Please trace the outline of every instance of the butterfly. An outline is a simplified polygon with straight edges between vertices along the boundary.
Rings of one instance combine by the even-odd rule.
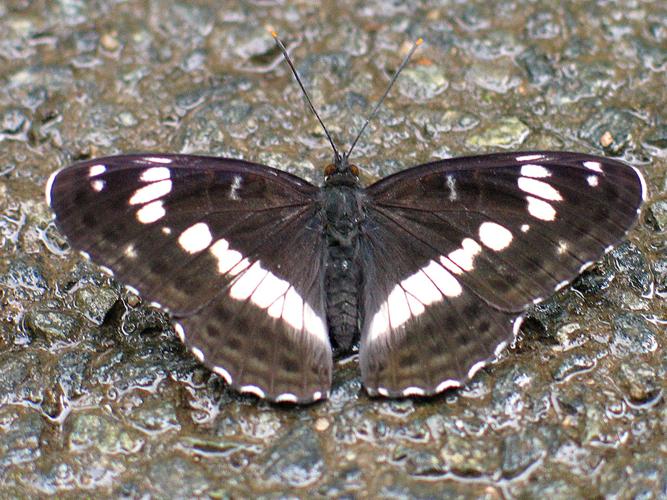
[[[624,238],[638,218],[647,187],[638,169],[617,160],[580,153],[540,151],[503,153],[447,159],[412,167],[362,188],[358,167],[349,161],[351,151],[420,41],[413,46],[346,154],[340,154],[316,111],[281,41],[277,42],[333,148],[335,160],[325,168],[321,188],[284,171],[243,160],[178,154],[141,154],[113,156],[78,162],[51,175],[46,193],[58,226],[73,246],[172,315],[175,331],[196,358],[237,390],[276,402],[311,403],[329,396],[334,355],[348,353],[358,342],[361,377],[368,394],[388,397],[429,396],[463,384],[515,338],[527,309],[562,288]]]

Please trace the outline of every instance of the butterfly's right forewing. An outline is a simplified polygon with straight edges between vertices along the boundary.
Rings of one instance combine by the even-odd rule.
[[[363,379],[368,392],[393,396],[433,394],[463,383],[514,336],[526,309],[564,286],[616,244],[636,222],[646,191],[642,176],[635,169],[616,160],[568,152],[526,152],[450,159],[412,168],[381,180],[367,189],[367,214],[362,241],[365,273],[360,358]]]
[[[177,321],[176,330],[197,357],[237,389],[277,401],[308,402],[326,396],[331,379],[331,355],[324,309],[324,293],[321,275],[323,252],[323,231],[317,204],[317,189],[301,179],[270,168],[237,160],[181,155],[130,155],[96,159],[74,165],[55,174],[46,190],[58,224],[74,247],[89,254],[94,261],[107,267],[124,283],[133,286],[146,298],[166,307]]]

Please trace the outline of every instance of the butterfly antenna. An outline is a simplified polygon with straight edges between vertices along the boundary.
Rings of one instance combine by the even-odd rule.
[[[282,53],[302,91],[311,110],[314,114],[322,127],[334,151],[336,159],[341,159],[340,155],[326,127],[313,105],[309,95],[305,88],[289,55],[286,48],[283,43],[278,37],[277,33],[271,30],[271,34]]]
[[[392,77],[384,93],[377,103],[361,128],[348,151],[345,155],[345,159],[349,158],[360,137],[361,137],[369,123],[375,116],[384,100],[388,94],[400,73],[407,64],[418,47],[423,43],[423,39],[419,38],[414,43],[412,47]]]

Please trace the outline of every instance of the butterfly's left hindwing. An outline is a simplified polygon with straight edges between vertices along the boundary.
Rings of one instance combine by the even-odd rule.
[[[620,162],[604,158],[572,153],[531,152],[452,159],[416,167],[381,180],[367,189],[368,205],[362,244],[365,272],[360,360],[365,385],[370,392],[391,395],[434,394],[472,375],[501,346],[511,339],[526,308],[564,286],[625,236],[637,219],[646,188],[638,171]]]
[[[94,261],[107,267],[123,282],[136,288],[145,298],[156,301],[169,310],[178,322],[175,329],[197,356],[237,389],[279,401],[308,402],[327,396],[331,375],[331,356],[324,306],[324,293],[320,272],[324,253],[323,230],[316,203],[318,188],[290,174],[244,161],[182,155],[129,155],[96,159],[76,164],[53,175],[46,194],[56,215],[56,222],[74,247],[89,254]],[[300,254],[300,261],[289,257]]]

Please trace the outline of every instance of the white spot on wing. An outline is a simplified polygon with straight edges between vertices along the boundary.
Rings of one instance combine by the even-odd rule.
[[[446,180],[447,186],[449,189],[449,193],[448,198],[450,202],[454,202],[458,199],[458,195],[456,191],[455,178],[451,174],[446,176]]]
[[[329,344],[328,332],[327,328],[322,317],[318,316],[312,308],[307,302],[304,302],[304,329],[309,333],[314,336],[322,343]]]
[[[165,226],[161,228],[162,233],[166,235],[171,235],[172,231],[171,228]]]
[[[174,324],[174,329],[178,337],[181,342],[185,342],[185,332],[181,324],[177,323]]]
[[[201,251],[207,248],[210,244],[212,240],[212,236],[209,228],[206,223],[201,222],[195,224],[184,231],[181,234],[178,239],[179,245],[187,252],[193,254]]]
[[[498,357],[506,347],[507,345],[507,341],[503,341],[498,344],[494,350],[494,356]],[[521,316],[515,320],[513,329],[515,335],[517,334],[523,321],[523,316]],[[516,322],[519,321],[518,323]]]
[[[285,393],[278,395],[275,399],[276,402],[284,402],[295,403],[299,400],[298,399],[296,395],[291,393]]]
[[[530,155],[526,155],[518,156],[516,157],[516,161],[521,161],[519,162],[526,161],[535,161],[544,158],[544,155],[538,154],[534,154]]]
[[[565,287],[569,282],[566,280],[560,282],[556,285],[554,290],[557,291],[558,291]]]
[[[507,248],[513,240],[513,235],[508,229],[494,222],[483,222],[479,228],[479,234],[481,242],[486,246],[497,251]]]
[[[231,298],[238,300],[244,300],[250,297],[255,291],[264,278],[267,276],[268,272],[262,268],[259,261],[257,261],[242,274],[232,286],[229,293]]]
[[[435,392],[438,393],[442,392],[447,389],[461,387],[461,382],[456,380],[451,379],[447,379],[439,383],[435,389]]]
[[[567,251],[569,246],[567,242],[563,240],[559,240],[558,242],[557,253],[560,255],[565,254]]]
[[[519,331],[524,319],[524,315],[519,315],[513,322],[513,334],[514,336],[518,335]],[[498,346],[494,352],[494,354],[498,354],[500,350],[504,349],[506,343],[504,342]]]
[[[199,362],[203,362],[205,358],[203,353],[199,348],[195,347],[191,347],[191,351],[195,357]]]
[[[531,227],[527,224],[523,224],[520,229],[521,229],[522,232],[526,233],[530,228]]]
[[[424,389],[415,386],[411,386],[406,388],[401,393],[405,396],[423,396],[425,393]]]
[[[599,180],[597,175],[591,175],[587,177],[587,183],[592,187],[597,187],[599,183]]]
[[[229,274],[233,276],[235,276],[239,274],[249,267],[250,266],[250,262],[247,258],[243,258],[240,262],[236,264],[233,268],[229,270]]]
[[[152,167],[142,172],[140,177],[141,181],[146,182],[156,182],[170,179],[170,170],[165,167]]]
[[[536,218],[547,221],[551,221],[555,220],[556,212],[552,205],[545,201],[531,196],[527,196],[526,199],[528,203],[528,210],[531,215]]]
[[[101,266],[101,265],[97,267],[99,267],[101,271],[109,276],[114,276],[114,275],[113,271],[109,268],[105,266]]]
[[[411,318],[411,312],[404,290],[399,286],[395,286],[387,299],[390,323],[392,328],[397,329]]]
[[[417,299],[421,304],[426,305],[442,300],[442,295],[439,290],[435,287],[433,283],[423,271],[419,269],[419,271],[401,282],[401,287],[406,291]]]
[[[328,343],[328,337],[327,328],[322,318],[318,316],[309,304],[304,302],[301,296],[285,281],[277,277],[272,273],[262,268],[260,262],[256,261],[233,285],[230,290],[230,297],[239,300],[245,300],[249,298],[254,304],[263,309],[269,308],[267,312],[271,317],[276,318],[280,317],[291,326],[297,330],[304,330],[318,339],[321,343]]]
[[[129,201],[130,205],[144,204],[155,200],[164,196],[170,192],[172,188],[172,180],[162,180],[162,181],[151,183],[135,191]]]
[[[447,260],[444,256],[440,257],[441,263],[448,269],[456,274],[460,274],[462,270],[469,271],[474,268],[474,257],[481,252],[482,248],[476,241],[470,238],[466,238],[462,240],[461,248],[449,253]],[[457,265],[451,265],[452,262]]]
[[[129,243],[125,248],[123,252],[126,257],[132,259],[136,259],[137,255],[136,250],[133,244]]]
[[[597,161],[585,161],[584,163],[583,161],[583,166],[591,170],[601,173],[603,172],[601,163]]]
[[[456,278],[441,265],[431,260],[429,264],[404,280],[393,288],[386,301],[382,303],[370,322],[368,330],[369,343],[388,335],[391,331],[399,328],[411,318],[422,314],[425,310],[425,306],[445,299],[442,295],[450,297],[457,296],[463,292],[461,286]]]
[[[477,372],[484,367],[487,363],[485,360],[484,361],[480,361],[474,364],[469,370],[467,375],[469,379],[472,379]]]
[[[391,330],[390,322],[389,321],[388,306],[387,302],[383,302],[378,310],[374,315],[369,326],[368,337],[369,341],[374,341],[383,336],[388,334]]]
[[[99,179],[95,179],[91,181],[91,186],[93,190],[97,192],[101,192],[105,187],[106,185],[105,181]]]
[[[521,167],[521,175],[526,177],[539,178],[545,178],[550,176],[551,174],[548,169],[541,165],[531,164],[526,164]]]
[[[243,385],[245,386],[241,386],[239,390],[243,393],[247,393],[255,395],[262,399],[266,397],[265,393],[262,389],[257,386],[253,385]]]
[[[267,310],[267,312],[270,316],[274,318],[278,318],[282,317],[285,298],[284,296],[281,296],[271,304]]]
[[[639,179],[641,185],[642,197],[642,201],[646,201],[648,196],[648,192],[646,183],[644,178],[642,174],[636,167],[632,166],[631,167],[635,172]],[[641,212],[641,208],[637,208],[637,213]]]
[[[238,194],[238,190],[239,190],[241,186],[242,180],[241,176],[237,175],[235,175],[233,179],[233,181],[230,187],[229,196],[229,198],[236,201],[240,200],[240,198]]]
[[[242,254],[235,250],[229,249],[229,243],[226,239],[222,238],[214,243],[209,249],[209,250],[218,261],[218,272],[222,274],[226,273],[239,263],[242,259]]]
[[[558,201],[562,200],[562,197],[558,190],[545,182],[526,177],[519,177],[517,182],[520,189],[527,193],[532,194],[541,198],[548,200]]]
[[[45,192],[47,203],[50,207],[52,202],[51,198],[51,194],[53,186],[55,179],[60,172],[62,170],[57,170],[59,171],[54,172],[50,175],[46,185]]]
[[[578,273],[582,273],[583,272],[589,268],[594,264],[594,261],[588,261],[590,262],[586,262],[580,266]]]
[[[103,174],[107,169],[106,165],[98,164],[94,165],[89,168],[89,177],[94,177]]]
[[[146,224],[152,223],[165,216],[166,212],[163,206],[162,200],[158,200],[147,204],[142,207],[137,211],[136,216],[137,220],[141,223]]]
[[[431,260],[427,266],[421,269],[426,273],[443,295],[450,297],[459,296],[462,292],[462,287],[456,278],[441,265],[432,260]]]
[[[218,366],[214,366],[212,369],[215,373],[223,378],[228,385],[231,385],[232,381],[232,378],[230,374],[227,370],[222,367]]]
[[[149,162],[155,163],[168,164],[172,163],[172,159],[163,157],[146,157],[145,160]]]
[[[286,293],[290,285],[288,282],[277,277],[271,272],[268,271],[265,277],[255,290],[251,297],[252,302],[262,309],[266,309],[278,300],[282,296]]]
[[[303,301],[300,295],[291,287],[286,294],[283,306],[282,318],[296,330],[301,330],[303,327]]]

